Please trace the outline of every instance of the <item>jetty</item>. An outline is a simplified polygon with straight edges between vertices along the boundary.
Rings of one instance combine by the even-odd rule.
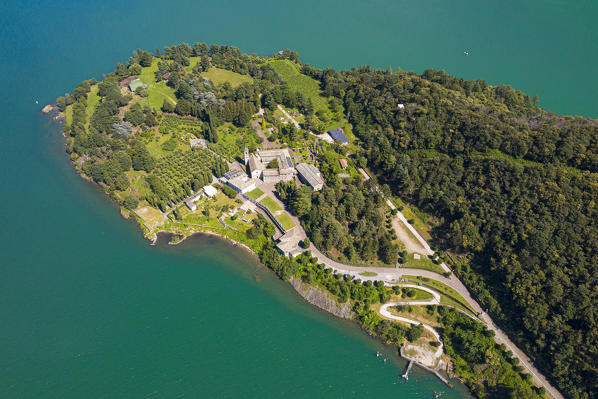
[[[403,349],[403,345],[400,349],[400,355],[407,360],[409,360],[409,364],[406,371],[402,376],[406,380],[408,381],[408,375],[414,363],[418,366],[432,373],[438,377],[441,381],[451,388],[453,387],[451,383],[444,377],[439,373],[438,369],[433,369],[429,367],[422,364],[416,360],[409,357],[409,356],[405,355]]]
[[[414,360],[410,360],[410,361],[407,368],[406,372],[402,375],[402,379],[403,377],[407,382],[408,380],[408,375],[411,369],[414,362]]]

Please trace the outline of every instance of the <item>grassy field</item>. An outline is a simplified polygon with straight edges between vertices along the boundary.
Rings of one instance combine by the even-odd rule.
[[[148,105],[154,109],[160,110],[165,100],[170,101],[174,104],[176,104],[174,90],[166,85],[166,82],[156,82],[155,77],[155,73],[158,69],[158,59],[154,58],[150,67],[143,68],[139,78],[148,86],[146,90],[149,96],[141,100],[141,105]]]
[[[276,216],[276,219],[280,222],[284,229],[288,230],[296,226],[290,217],[286,212],[284,212],[279,215]]]
[[[93,85],[90,89],[87,100],[86,113],[87,117],[86,126],[88,129],[91,117],[95,108],[98,103],[100,98],[97,93],[98,93],[98,85]]]
[[[391,295],[392,301],[406,301],[421,300],[425,300],[432,299],[433,295],[426,291],[411,287],[402,287],[401,295]],[[414,295],[410,297],[406,293],[410,291],[414,293]],[[402,293],[404,289],[405,293]]]
[[[263,191],[258,188],[255,189],[245,194],[246,195],[250,198],[254,200],[256,200],[261,196],[264,194]]]
[[[436,310],[435,309],[433,314],[428,313],[427,308],[422,306],[405,306],[401,307],[388,307],[390,313],[394,315],[411,319],[427,324],[433,327],[440,327]]]
[[[265,197],[265,198],[260,201],[260,203],[268,208],[272,213],[282,210],[282,209],[273,199],[268,196]]]
[[[443,268],[439,265],[436,264],[428,257],[424,255],[419,255],[422,257],[419,259],[414,259],[414,254],[407,254],[407,256],[403,258],[404,262],[401,266],[407,268],[413,268],[427,270],[441,274],[445,273],[444,272]]]
[[[152,156],[159,159],[173,152],[162,149],[162,145],[173,137],[173,134],[161,134],[157,133],[159,134],[146,143],[146,147]],[[190,151],[190,147],[188,143],[178,138],[174,135],[177,145],[175,150]]]
[[[449,305],[471,314],[475,315],[476,313],[470,306],[464,298],[456,291],[452,288],[438,281],[424,277],[412,276],[405,275],[401,276],[411,281],[421,282],[432,287],[436,290],[441,294],[441,304]],[[452,298],[447,297],[446,295],[450,295]]]
[[[309,98],[311,98],[315,111],[329,111],[327,99],[321,96],[320,93],[319,83],[314,79],[305,75],[301,74],[298,65],[288,60],[272,60],[267,62],[281,77],[289,86],[292,90],[300,92]]]
[[[373,272],[362,272],[360,273],[359,274],[359,275],[363,276],[374,277],[372,276],[377,276],[377,273]]]
[[[134,211],[143,221],[146,227],[152,229],[157,226],[164,222],[165,218],[163,214],[158,210],[148,206],[139,208]]]
[[[149,85],[146,91],[149,95],[142,102],[143,105],[149,105],[153,109],[160,110],[165,100],[166,101],[170,101],[171,103],[176,105],[175,95],[173,89],[166,85],[166,81]]]
[[[235,72],[214,67],[211,67],[208,71],[201,73],[201,76],[207,78],[212,81],[215,85],[219,85],[229,81],[232,87],[237,87],[245,82],[250,83],[253,81],[253,78],[247,75],[243,75]]]

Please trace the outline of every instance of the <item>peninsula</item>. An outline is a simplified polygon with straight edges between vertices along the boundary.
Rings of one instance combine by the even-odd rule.
[[[78,173],[100,185],[120,206],[123,217],[136,219],[146,238],[155,242],[159,233],[169,233],[172,245],[196,233],[216,234],[248,248],[266,265],[310,302],[330,312],[359,323],[365,331],[398,348],[404,357],[435,373],[446,382],[457,376],[479,397],[542,398],[594,398],[598,379],[594,361],[598,344],[596,333],[597,219],[598,122],[594,120],[556,115],[537,107],[538,100],[508,86],[490,86],[482,80],[466,81],[435,70],[417,73],[364,67],[343,71],[314,68],[300,61],[297,52],[285,50],[269,56],[245,55],[237,47],[180,44],[151,52],[140,50],[100,81],[89,79],[55,102],[64,123],[65,146]]]

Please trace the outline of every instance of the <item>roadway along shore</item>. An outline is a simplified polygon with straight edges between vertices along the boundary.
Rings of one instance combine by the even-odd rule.
[[[358,266],[349,265],[334,261],[323,254],[312,244],[310,249],[313,256],[328,267],[333,269],[336,273],[347,274],[362,280],[379,280],[389,284],[395,284],[400,281],[403,275],[408,275],[422,277],[426,277],[440,282],[452,288],[461,295],[479,316],[479,319],[486,325],[488,329],[494,331],[495,335],[495,340],[500,344],[504,344],[520,362],[525,369],[530,373],[538,385],[544,387],[549,395],[556,399],[565,399],[557,389],[553,387],[535,366],[531,362],[528,356],[514,344],[502,330],[493,322],[491,318],[471,296],[469,292],[460,280],[452,273],[448,278],[431,271],[419,269]],[[376,273],[376,276],[364,276],[359,273],[368,272]],[[408,227],[412,227],[400,212],[397,213],[403,216],[404,222]],[[418,233],[415,237],[419,236],[423,240]],[[443,264],[443,268],[448,266]],[[303,230],[299,224],[299,228]]]

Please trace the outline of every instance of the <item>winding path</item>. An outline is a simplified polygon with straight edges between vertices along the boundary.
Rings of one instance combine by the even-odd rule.
[[[511,341],[507,335],[495,324],[491,318],[471,296],[464,284],[452,273],[448,278],[434,272],[421,269],[374,267],[349,265],[334,261],[323,254],[312,244],[310,248],[312,255],[320,262],[331,268],[337,273],[348,274],[362,280],[381,281],[390,284],[396,284],[405,275],[425,277],[441,282],[452,288],[462,296],[478,315],[479,320],[485,324],[487,328],[495,333],[495,339],[499,344],[503,344],[519,361],[524,369],[531,374],[537,384],[545,388],[548,395],[556,399],[564,399],[563,395],[551,385],[541,372],[533,365],[531,359]],[[402,214],[399,210],[396,215],[412,232],[417,239],[433,254],[429,246]],[[362,272],[374,272],[377,276],[362,276]],[[450,271],[447,265],[442,263],[443,269]],[[389,203],[390,208],[394,209],[394,205]]]
[[[443,349],[443,343],[440,336],[436,330],[430,326],[415,320],[409,319],[404,317],[398,316],[392,314],[388,311],[388,307],[397,306],[401,304],[422,305],[416,301],[408,301],[406,302],[390,302],[385,304],[380,308],[380,312],[384,317],[395,320],[407,323],[414,325],[422,325],[424,329],[428,331],[433,334],[440,344],[440,345],[434,355],[436,359],[442,355]]]

